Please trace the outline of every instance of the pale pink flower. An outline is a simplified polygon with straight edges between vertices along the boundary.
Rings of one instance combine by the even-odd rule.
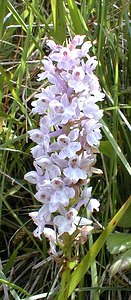
[[[61,236],[65,233],[72,235],[75,231],[81,233],[81,241],[86,239],[88,233],[92,232],[93,226],[90,226],[92,221],[79,216],[78,212],[83,204],[92,214],[94,210],[99,211],[100,202],[91,196],[92,187],[86,187],[93,173],[100,174],[100,171],[93,167],[96,161],[96,155],[102,135],[100,129],[101,125],[100,121],[103,115],[103,111],[98,108],[97,101],[103,101],[104,95],[101,91],[98,79],[94,72],[97,65],[97,61],[95,56],[90,57],[89,52],[91,44],[88,40],[84,42],[85,36],[76,35],[72,40],[64,46],[55,44],[51,39],[47,43],[51,50],[50,55],[42,60],[44,70],[38,76],[38,81],[42,81],[46,79],[46,87],[35,95],[35,99],[32,103],[32,111],[35,115],[37,112],[40,116],[39,128],[28,131],[30,137],[37,145],[30,149],[33,156],[35,171],[28,172],[24,177],[29,183],[36,184],[36,189],[35,198],[43,205],[38,212],[31,212],[30,215],[37,226],[34,235],[40,238],[43,233],[49,239],[50,247],[50,251],[53,255],[57,255],[56,249],[57,241],[56,236],[57,232]],[[47,226],[52,225],[52,229]],[[52,230],[54,226],[56,231]]]
[[[61,205],[61,204],[65,207],[69,205],[69,200],[75,196],[75,192],[73,188],[71,187],[65,186],[64,181],[63,181],[59,178],[55,178],[51,180],[54,191],[51,196],[50,200],[49,205],[50,212],[54,212],[58,210],[59,209],[59,205]]]
[[[76,209],[72,208],[65,214],[65,216],[60,215],[55,217],[54,218],[54,225],[58,227],[58,230],[60,237],[63,233],[68,232],[70,236],[71,235],[74,233],[78,226],[88,225],[92,223],[92,221],[88,219],[83,217],[82,218],[76,214],[78,214],[78,213]]]
[[[86,170],[81,168],[80,165],[80,161],[79,156],[76,155],[75,157],[69,159],[68,167],[66,168],[64,168],[63,173],[66,177],[70,179],[74,184],[78,182],[78,180],[82,179],[86,179],[87,178],[87,174]]]
[[[39,180],[39,176],[37,172],[35,171],[31,171],[29,172],[24,175],[24,179],[33,184],[37,184]]]
[[[100,204],[98,200],[93,198],[91,198],[92,187],[87,187],[89,188],[84,189],[82,194],[81,199],[76,206],[76,208],[78,211],[83,204],[86,208],[88,210],[91,212],[95,211],[93,210],[99,211],[99,208]]]

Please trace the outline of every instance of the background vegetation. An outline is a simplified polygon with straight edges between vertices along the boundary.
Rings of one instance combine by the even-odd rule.
[[[1,179],[0,190],[0,221],[1,225],[0,238],[0,254],[1,258],[0,269],[0,299],[34,300],[39,299],[53,299],[54,293],[59,289],[60,281],[60,266],[48,256],[48,244],[45,238],[41,242],[33,237],[32,231],[34,227],[28,215],[29,212],[38,207],[38,203],[33,196],[34,191],[32,186],[23,180],[24,174],[32,169],[32,158],[30,154],[30,149],[34,144],[28,139],[27,130],[38,127],[38,117],[31,116],[31,102],[35,94],[41,88],[36,79],[42,65],[41,61],[44,55],[48,55],[49,50],[45,43],[48,38],[54,38],[58,43],[62,43],[76,34],[85,34],[93,45],[92,54],[97,56],[98,61],[97,74],[106,96],[102,106],[104,110],[103,127],[103,136],[96,166],[103,170],[103,175],[93,177],[94,195],[101,200],[100,212],[94,216],[101,226],[105,227],[129,197],[130,193],[129,175],[130,173],[129,160],[131,147],[129,137],[131,127],[129,123],[130,117],[131,71],[131,38],[130,3],[126,0],[88,0],[81,0],[77,1],[71,0],[22,0],[0,0],[0,128],[0,175]],[[71,300],[76,299],[106,299],[111,300],[115,299],[130,300],[131,272],[131,248],[130,227],[131,205],[127,206],[126,214],[120,220],[114,232],[103,246],[84,278],[80,275],[79,285],[71,294]],[[89,238],[85,245],[80,247],[81,260],[101,233],[97,232]]]

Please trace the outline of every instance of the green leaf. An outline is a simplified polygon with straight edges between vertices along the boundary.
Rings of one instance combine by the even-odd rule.
[[[120,255],[118,259],[111,265],[110,270],[112,276],[119,272],[122,273],[120,272],[131,270],[131,249],[130,249],[128,250],[124,253],[125,254]]]
[[[122,252],[126,251],[126,250],[131,248],[131,234],[129,233],[112,233],[109,237],[106,243],[107,248],[110,253],[113,254],[118,254]]]
[[[43,22],[41,23],[45,25],[46,32],[49,34],[52,34],[52,31],[48,25],[47,21],[46,20],[43,15],[40,14],[39,10],[34,7],[28,0],[24,0],[24,1],[29,9],[33,12],[32,13],[38,17],[39,21]]]
[[[126,212],[122,217],[118,223],[118,226],[124,228],[131,228],[131,205],[130,205]]]
[[[20,26],[21,24],[21,26],[26,33],[28,32],[28,28],[22,17],[23,16],[20,16],[16,9],[14,7],[9,0],[6,0],[7,6],[7,7],[12,14],[14,18],[17,22]],[[33,35],[31,35],[32,39],[34,42],[37,48],[41,51],[41,49],[39,45],[35,39]],[[26,0],[25,1],[26,3]]]
[[[88,0],[88,2],[87,4],[87,0],[82,0],[81,3],[81,12],[84,17],[85,20],[88,20],[89,16],[91,13],[93,5],[95,1],[93,0]]]
[[[5,284],[9,286],[9,287],[17,290],[23,293],[24,294],[29,296],[30,295],[27,291],[15,284],[11,283],[8,281],[4,279],[0,278],[0,282],[1,284]]]
[[[54,37],[57,42],[61,44],[66,40],[66,26],[65,15],[65,11],[63,3],[63,1],[59,0],[51,0],[51,4],[53,17],[54,29]]]
[[[7,7],[11,13],[12,13],[18,24],[20,24],[25,32],[27,32],[27,27],[24,21],[17,11],[9,0],[6,0],[6,3]]]
[[[4,273],[5,272],[0,271],[0,283],[2,284],[6,284],[9,288],[12,295],[14,295],[14,294],[15,291],[13,290],[17,290],[28,296],[30,296],[30,294],[24,289],[15,284],[12,283],[8,281]],[[15,299],[20,300],[20,299],[16,293],[15,294],[16,299],[15,297]]]
[[[77,34],[82,34],[88,31],[88,29],[83,17],[74,0],[68,0],[65,2],[67,2],[70,13],[71,20],[73,24],[74,29],[74,33]]]
[[[0,40],[2,37],[3,23],[4,23],[3,20],[5,15],[6,9],[6,2],[2,0],[0,0]]]
[[[99,148],[100,152],[110,158],[112,155],[113,148],[111,144],[108,140],[104,141],[101,141],[100,143],[100,147]]]

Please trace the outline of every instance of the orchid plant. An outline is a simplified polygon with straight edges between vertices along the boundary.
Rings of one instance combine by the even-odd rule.
[[[44,58],[42,62],[44,69],[38,76],[38,81],[47,80],[47,86],[39,93],[35,95],[36,100],[32,102],[32,114],[40,114],[40,119],[39,128],[28,131],[29,136],[37,145],[30,149],[34,159],[34,166],[35,170],[29,172],[23,177],[29,182],[36,185],[37,192],[34,196],[41,204],[39,211],[34,211],[29,213],[37,227],[34,232],[34,236],[40,239],[43,234],[49,239],[50,247],[50,255],[58,257],[58,246],[64,251],[67,241],[67,237],[71,239],[71,243],[84,242],[87,236],[93,229],[93,223],[91,219],[87,218],[88,214],[81,217],[80,211],[82,206],[88,212],[99,211],[100,201],[91,197],[93,187],[89,186],[91,175],[100,171],[94,167],[96,160],[96,156],[102,135],[100,129],[101,125],[100,121],[102,117],[103,112],[96,103],[104,100],[104,94],[101,90],[98,79],[94,73],[97,63],[96,56],[89,56],[89,51],[92,45],[88,40],[84,42],[85,36],[76,35],[73,39],[64,46],[55,44],[51,39],[47,43],[51,50],[49,56]]]

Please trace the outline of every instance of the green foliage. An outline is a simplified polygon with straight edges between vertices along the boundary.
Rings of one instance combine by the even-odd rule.
[[[32,158],[30,154],[30,149],[33,145],[32,141],[28,141],[27,130],[38,126],[38,117],[31,116],[31,104],[35,94],[41,89],[36,79],[42,65],[41,61],[44,55],[49,54],[46,45],[46,40],[51,37],[61,44],[75,34],[86,34],[86,40],[90,39],[92,43],[92,55],[96,55],[99,62],[97,69],[97,74],[106,96],[101,106],[104,111],[103,126],[103,138],[100,148],[101,155],[98,155],[97,167],[103,169],[103,175],[95,175],[91,180],[94,187],[94,197],[99,198],[101,202],[100,212],[96,214],[94,220],[96,231],[85,245],[81,245],[74,255],[74,260],[68,263],[69,269],[64,276],[63,281],[63,290],[67,279],[69,284],[65,295],[71,294],[79,300],[89,298],[89,293],[93,300],[118,299],[118,290],[124,300],[129,298],[129,285],[128,274],[130,266],[130,225],[131,205],[127,209],[117,224],[116,232],[109,235],[115,227],[110,221],[126,201],[130,194],[130,168],[129,163],[131,147],[130,142],[130,107],[131,56],[131,38],[129,1],[83,0],[76,1],[72,0],[64,0],[60,1],[52,0],[20,0],[16,1],[10,0],[0,0],[0,142],[0,218],[1,230],[0,234],[1,240],[0,252],[1,260],[0,283],[0,300],[4,299],[4,295],[8,299],[53,299],[61,294],[57,294],[60,286],[60,277],[63,271],[48,255],[48,245],[44,236],[41,242],[33,237],[33,226],[28,215],[30,211],[37,209],[38,205],[33,197],[34,191],[32,185],[26,183],[23,178],[24,174],[32,169]],[[115,274],[120,273],[120,283],[114,282]],[[123,275],[127,278],[126,283],[123,282]],[[79,263],[79,254],[82,258]],[[78,283],[78,289],[74,290]],[[62,261],[61,256],[58,261]],[[122,253],[120,249],[124,249]]]
[[[66,25],[65,14],[65,10],[63,1],[59,0],[51,0],[52,13],[53,17],[53,27],[55,39],[58,43],[62,44],[66,39]]]
[[[111,264],[109,272],[110,272],[110,276],[114,276],[117,272],[118,273],[126,272],[131,269],[131,234],[129,233],[122,233],[118,232],[120,233],[115,233],[111,234],[106,243],[108,251],[115,256],[113,260],[113,263]]]
[[[111,276],[113,276],[117,273],[119,272],[122,273],[123,271],[126,272],[131,269],[131,249],[128,250],[121,255],[119,255],[119,256],[111,266],[110,269]]]
[[[95,258],[104,244],[106,240],[110,234],[115,228],[118,222],[124,213],[127,209],[130,204],[131,200],[131,198],[127,200],[127,201],[114,217],[109,223],[105,229],[101,234],[94,244],[92,246],[85,256],[76,269],[73,273],[71,279],[69,289],[69,296],[73,291],[74,289],[83,277],[93,262]]]
[[[125,228],[129,228],[130,230],[131,226],[131,205],[130,205],[126,212],[120,220],[118,224],[118,226]]]
[[[126,250],[131,248],[131,234],[129,233],[122,233],[118,232],[120,233],[112,233],[108,239],[106,244],[107,246],[108,251],[112,254],[118,254],[122,252],[126,251]]]
[[[83,34],[87,32],[88,31],[87,26],[83,17],[80,10],[79,10],[77,6],[76,1],[72,0],[68,0],[64,2],[67,2],[67,6],[69,10],[70,18],[71,16],[70,22],[72,25],[72,29],[75,34]]]

